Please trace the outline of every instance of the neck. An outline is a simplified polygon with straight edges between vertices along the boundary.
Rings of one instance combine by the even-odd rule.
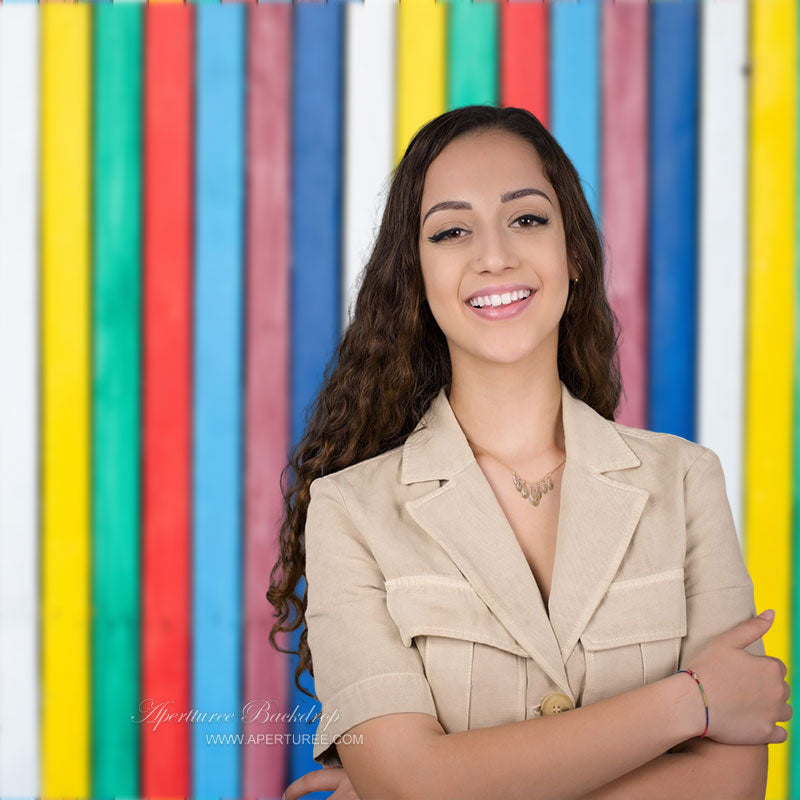
[[[503,382],[499,383],[457,381],[454,376],[448,400],[460,426],[475,452],[486,452],[495,458],[521,472],[545,472],[557,466],[565,456],[565,448],[561,402],[561,385],[557,371],[534,381]]]

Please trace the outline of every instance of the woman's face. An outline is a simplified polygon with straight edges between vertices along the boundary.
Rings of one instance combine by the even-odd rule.
[[[433,315],[445,335],[454,362],[465,357],[508,364],[549,355],[556,364],[559,322],[565,308],[571,275],[559,202],[552,185],[545,179],[537,151],[525,140],[504,130],[465,135],[449,143],[428,167],[422,196],[419,247],[422,273],[427,299]],[[473,308],[467,300],[489,296],[490,303],[513,301],[508,305],[492,305],[482,310]],[[516,289],[530,295],[511,295]]]

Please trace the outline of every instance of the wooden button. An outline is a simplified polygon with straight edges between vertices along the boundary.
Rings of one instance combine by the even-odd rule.
[[[543,716],[551,715],[574,709],[574,705],[569,697],[562,693],[553,693],[544,697],[541,704],[541,711]]]

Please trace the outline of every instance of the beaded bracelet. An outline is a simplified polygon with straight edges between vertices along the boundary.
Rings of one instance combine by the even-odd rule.
[[[706,722],[705,729],[699,738],[702,738],[706,736],[708,729],[709,720],[708,713],[708,704],[705,692],[699,678],[698,674],[689,668],[679,670],[674,674],[678,674],[681,672],[685,672],[696,681],[701,693],[705,708]]]

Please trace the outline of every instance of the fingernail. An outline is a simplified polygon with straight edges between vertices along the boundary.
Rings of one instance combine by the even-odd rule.
[[[775,610],[769,609],[761,613],[759,617],[769,620],[773,619],[775,615]]]

